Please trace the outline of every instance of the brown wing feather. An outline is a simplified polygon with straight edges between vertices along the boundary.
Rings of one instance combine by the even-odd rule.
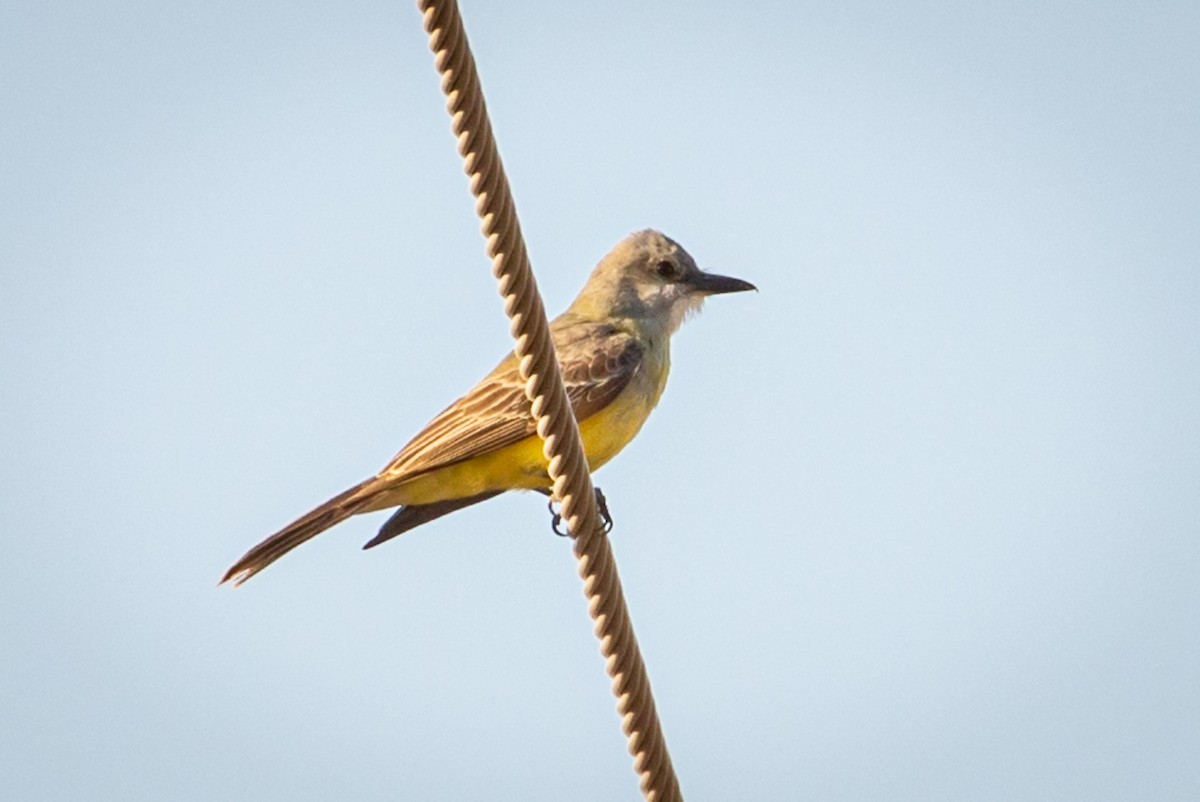
[[[400,451],[379,475],[408,478],[511,445],[535,433],[535,427],[519,374],[517,360],[511,353],[481,382],[437,416]],[[625,388],[641,363],[643,348],[634,336],[613,325],[573,319],[562,315],[551,327],[568,396],[577,419],[582,421],[604,408]]]

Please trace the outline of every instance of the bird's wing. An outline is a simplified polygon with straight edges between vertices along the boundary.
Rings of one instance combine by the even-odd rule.
[[[401,450],[379,476],[403,480],[508,446],[534,434],[536,430],[514,355],[509,355],[481,382],[436,417]],[[642,363],[643,347],[637,338],[614,325],[588,322],[562,322],[561,318],[551,327],[567,394],[577,420],[582,421],[603,409],[626,387]]]

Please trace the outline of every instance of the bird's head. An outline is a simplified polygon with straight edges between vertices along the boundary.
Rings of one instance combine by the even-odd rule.
[[[677,243],[660,232],[648,229],[628,236],[614,247],[599,263],[569,311],[591,318],[620,317],[639,318],[661,326],[668,335],[674,332],[690,314],[698,311],[707,296],[756,289],[754,285],[740,279],[713,274],[701,270],[690,255]]]

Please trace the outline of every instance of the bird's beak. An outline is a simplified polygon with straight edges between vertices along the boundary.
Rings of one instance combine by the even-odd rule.
[[[704,295],[712,295],[746,291],[758,289],[752,284],[740,279],[703,272],[699,272],[690,282],[694,290]]]

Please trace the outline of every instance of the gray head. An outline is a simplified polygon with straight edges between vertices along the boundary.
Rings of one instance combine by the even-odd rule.
[[[743,280],[707,273],[698,268],[693,258],[677,243],[658,231],[648,229],[628,236],[614,247],[599,263],[569,311],[586,317],[599,318],[613,316],[644,318],[660,323],[668,334],[673,333],[689,314],[698,310],[707,296],[756,289],[752,284]]]

